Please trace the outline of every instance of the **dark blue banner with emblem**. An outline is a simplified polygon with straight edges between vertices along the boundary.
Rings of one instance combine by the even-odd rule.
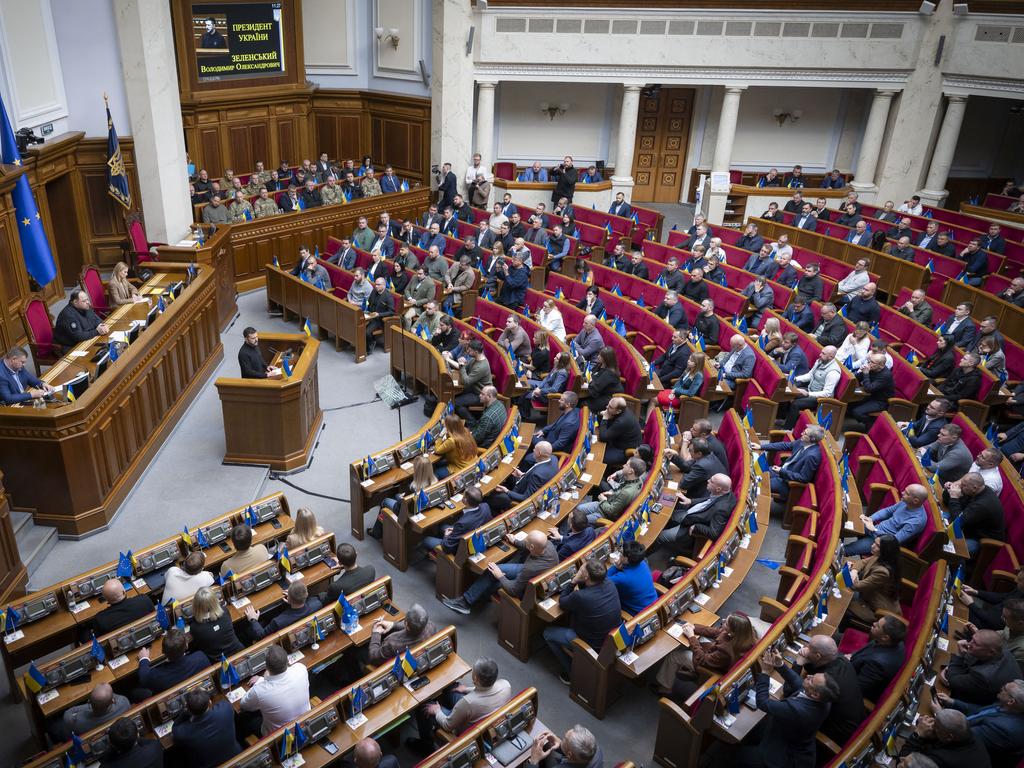
[[[56,277],[55,264],[42,221],[26,174],[22,174],[17,180],[12,195],[24,260],[28,274],[43,288]],[[2,100],[0,98],[0,163],[21,166],[22,162],[12,127]]]
[[[117,136],[108,105],[105,112],[107,112],[108,130],[107,167],[108,193],[124,207],[130,211],[132,203],[130,187]]]

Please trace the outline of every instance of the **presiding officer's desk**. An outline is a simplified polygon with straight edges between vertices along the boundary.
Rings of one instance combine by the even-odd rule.
[[[222,407],[226,448],[224,464],[268,464],[273,471],[292,471],[306,465],[322,425],[323,415],[320,407],[317,364],[319,341],[303,334],[262,334],[258,345],[264,359],[283,371],[280,375],[261,379],[232,377],[221,377],[215,381]],[[283,355],[290,353],[290,375],[283,370]]]
[[[201,264],[191,269],[188,264],[153,263],[153,275],[139,289],[147,301],[116,308],[105,320],[112,332],[129,330],[132,321],[145,321],[150,310],[171,287],[181,283],[180,294],[172,301],[169,294],[163,298],[164,309],[137,337],[73,403],[68,403],[61,394],[41,408],[25,405],[0,407],[0,462],[14,509],[31,512],[36,523],[56,527],[61,536],[74,537],[105,527],[201,387],[220,362],[222,355],[213,268]],[[51,385],[60,386],[86,371],[92,379],[97,367],[92,358],[110,343],[109,336],[100,336],[72,347],[42,378]]]

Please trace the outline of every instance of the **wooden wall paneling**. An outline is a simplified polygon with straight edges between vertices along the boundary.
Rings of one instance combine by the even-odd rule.
[[[422,183],[429,182],[430,150],[430,100],[413,97],[376,93],[366,93],[366,102],[370,115],[373,156],[377,161],[394,165],[397,174]]]
[[[10,503],[3,486],[3,473],[0,471],[0,605],[5,605],[14,597],[25,594],[28,577],[26,568],[20,558],[15,535],[10,517]]]
[[[126,239],[124,220],[125,209],[107,193],[106,138],[82,139],[76,148],[75,159],[78,181],[74,187],[78,209],[83,215],[82,227],[86,230],[86,240],[83,244],[83,257],[87,263],[95,263],[103,267],[110,267],[123,258],[122,245]],[[131,137],[119,137],[121,151],[129,178],[134,208],[141,209],[141,196],[134,157],[134,146]]]

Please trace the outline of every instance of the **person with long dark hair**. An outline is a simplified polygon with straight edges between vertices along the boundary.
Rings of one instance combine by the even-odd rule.
[[[597,360],[597,367],[588,386],[589,398],[589,406],[591,413],[598,414],[606,408],[612,396],[622,390],[616,354],[612,347],[605,346],[600,350]]]
[[[847,611],[844,623],[866,629],[874,623],[880,611],[900,615],[901,554],[899,541],[894,536],[886,534],[875,538],[872,543],[870,556],[855,565],[851,564],[850,569],[856,594]]]
[[[949,335],[943,335],[938,338],[935,351],[924,359],[919,366],[921,372],[927,377],[934,380],[945,378],[952,372],[956,364],[953,337]]]

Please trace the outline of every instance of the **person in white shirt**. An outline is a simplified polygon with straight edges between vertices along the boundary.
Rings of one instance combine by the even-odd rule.
[[[839,349],[836,356],[838,360],[852,370],[858,369],[865,361],[870,349],[872,338],[870,334],[870,325],[866,322],[862,321],[857,323],[853,331],[845,339]],[[847,361],[852,357],[852,364],[847,365]]]
[[[566,337],[566,332],[563,317],[554,300],[549,298],[545,300],[539,313],[537,319],[541,326],[560,341],[565,343]]]
[[[722,246],[722,240],[718,237],[712,237],[710,241],[708,249],[705,255],[705,259],[714,256],[718,258],[719,263],[723,264],[727,264],[727,253]]]
[[[165,577],[165,583],[161,600],[165,603],[172,599],[180,602],[192,598],[198,589],[214,584],[213,574],[204,570],[205,556],[203,552],[192,552],[185,559],[180,567],[176,565],[170,567],[167,571]]]
[[[1001,494],[1003,486],[1003,479],[999,468],[1002,458],[1002,454],[998,449],[990,447],[979,452],[967,473],[977,473],[981,475],[985,484],[994,491],[997,495]]]
[[[502,205],[499,201],[493,204],[492,211],[493,211],[488,221],[488,225],[493,232],[499,233],[500,229],[503,224],[508,224],[509,220],[507,216],[502,211]]]
[[[289,666],[287,654],[280,645],[271,645],[266,654],[266,677],[256,675],[248,681],[249,689],[240,701],[242,711],[259,711],[262,715],[261,735],[266,736],[294,720],[311,709],[309,694],[309,678],[307,669],[301,662]]]
[[[923,211],[923,207],[919,196],[915,195],[905,202],[899,207],[898,211],[902,213],[906,213],[911,215],[918,216],[922,215]]]
[[[510,682],[500,678],[497,661],[482,656],[473,665],[471,688],[460,685],[440,701],[431,702],[423,706],[417,713],[420,736],[420,744],[414,745],[425,751],[434,749],[434,731],[437,727],[454,734],[460,734],[473,723],[490,714],[508,702],[513,697]]]
[[[471,165],[467,168],[465,175],[465,183],[467,187],[476,183],[478,174],[482,174],[485,180],[490,180],[490,175],[482,165],[482,156],[478,153],[473,155],[472,161]]]
[[[836,304],[840,304],[847,301],[854,295],[858,294],[862,288],[870,282],[870,275],[868,272],[868,262],[864,259],[859,259],[854,266],[854,270],[844,278],[838,282],[836,292],[831,301]]]
[[[789,242],[788,235],[782,234],[784,235],[780,235],[779,240],[771,245],[772,250],[776,258],[784,254],[788,254],[791,259],[793,255],[793,249]],[[799,264],[793,267],[799,269]]]

